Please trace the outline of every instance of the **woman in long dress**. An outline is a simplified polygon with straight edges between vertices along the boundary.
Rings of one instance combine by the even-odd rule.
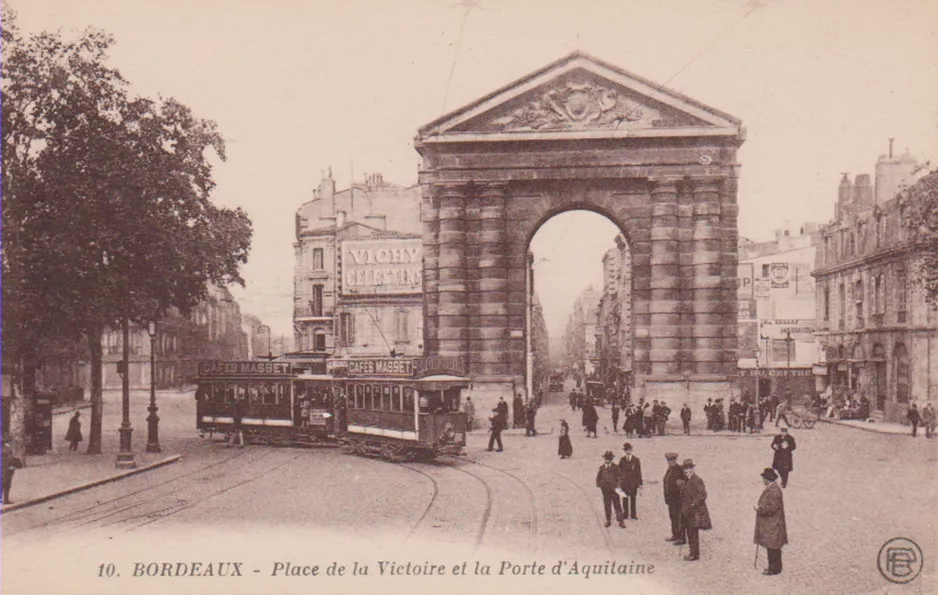
[[[559,441],[558,453],[561,459],[572,457],[573,449],[569,434],[569,426],[565,420],[561,420],[560,434]]]

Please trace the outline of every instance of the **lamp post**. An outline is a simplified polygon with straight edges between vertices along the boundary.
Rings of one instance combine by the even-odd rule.
[[[115,465],[118,469],[133,469],[137,467],[132,449],[132,428],[129,415],[130,400],[129,371],[129,317],[125,311],[122,323],[122,420],[119,430],[119,449]]]
[[[785,329],[786,336],[785,338],[786,344],[787,364],[787,368],[791,368],[791,344],[794,340],[791,336],[791,329]]]
[[[769,343],[770,337],[760,334],[760,339],[765,341],[765,347],[764,351],[765,361],[765,367],[768,368],[769,366]]]
[[[147,332],[148,332],[150,339],[150,403],[148,408],[149,414],[147,418],[148,426],[148,430],[146,452],[151,453],[160,453],[161,449],[158,436],[158,428],[159,418],[157,415],[158,408],[156,404],[155,391],[155,351],[157,331],[157,323],[152,319],[148,324]]]

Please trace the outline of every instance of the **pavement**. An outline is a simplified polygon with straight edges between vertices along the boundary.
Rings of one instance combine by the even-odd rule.
[[[78,452],[68,452],[66,444],[55,441],[53,450],[44,455],[28,457],[26,467],[16,472],[12,494],[13,504],[0,506],[0,512],[19,509],[43,503],[52,499],[122,479],[176,462],[182,457],[193,432],[188,426],[178,428],[180,436],[170,437],[168,447],[165,439],[162,453],[143,453],[142,443],[145,438],[145,424],[139,424],[135,456],[137,467],[131,470],[117,469],[115,464],[118,450],[116,440],[106,440],[102,454],[94,455],[84,454],[86,443],[82,443]],[[580,429],[579,419],[581,412],[561,407],[542,408],[538,415],[536,425],[539,435],[559,433],[560,419],[567,419],[574,437]],[[896,423],[820,418],[821,422],[875,433],[897,435],[911,435],[911,427]],[[690,437],[756,438],[775,433],[775,427],[769,422],[764,431],[755,433],[709,432],[693,423]],[[91,408],[88,401],[56,408],[54,422],[54,436],[63,437],[69,416],[73,411]],[[623,432],[613,432],[609,408],[600,407],[600,434],[628,439]],[[166,391],[160,393],[160,401],[192,398],[188,392]],[[672,417],[668,422],[667,436],[681,435],[680,423]],[[503,438],[525,437],[525,429],[519,428],[503,431]],[[479,427],[481,420],[476,419],[476,427],[470,434],[477,436],[489,433],[487,427]],[[113,393],[105,393],[106,400],[120,398]],[[87,437],[87,415],[85,415],[83,431]],[[918,436],[924,438],[924,430],[920,428]],[[636,442],[647,440],[635,437]],[[137,401],[142,394],[136,394]]]
[[[191,414],[193,392],[172,390],[157,392],[164,420],[160,428],[161,453],[145,453],[147,424],[145,419],[149,395],[148,391],[132,391],[131,396],[131,419],[134,430],[132,446],[137,466],[133,469],[117,469],[116,462],[119,446],[117,429],[120,424],[120,391],[104,391],[102,453],[93,455],[85,454],[89,430],[90,402],[71,403],[55,409],[53,419],[53,448],[45,454],[24,456],[25,467],[16,471],[11,491],[11,503],[0,506],[0,513],[42,504],[50,500],[116,481],[177,462],[197,440]],[[82,432],[85,439],[76,452],[69,452],[64,437],[72,412],[81,410]]]

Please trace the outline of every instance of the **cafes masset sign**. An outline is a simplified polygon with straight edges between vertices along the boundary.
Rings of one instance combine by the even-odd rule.
[[[342,242],[342,295],[414,294],[422,292],[423,267],[422,262],[422,239],[383,239],[381,240],[359,240]]]
[[[198,365],[199,376],[290,376],[292,372],[291,362],[229,361],[201,361]]]
[[[347,365],[347,376],[352,377],[370,377],[379,376],[414,377],[419,378],[434,375],[444,375],[465,376],[467,371],[464,358],[455,357],[434,356],[419,358],[388,358],[348,360]]]

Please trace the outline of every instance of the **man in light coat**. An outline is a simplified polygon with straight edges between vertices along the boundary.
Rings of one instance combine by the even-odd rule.
[[[707,494],[704,482],[695,472],[695,465],[691,459],[685,459],[682,465],[686,479],[681,491],[681,507],[682,521],[685,527],[690,550],[689,555],[684,557],[684,561],[694,561],[699,560],[699,529],[712,529],[709,513],[706,503]]]
[[[765,488],[757,504],[754,508],[756,512],[756,519],[754,539],[755,544],[766,548],[768,553],[768,566],[763,575],[773,575],[780,574],[782,570],[782,547],[788,543],[787,532],[782,491],[775,481],[779,477],[772,468],[766,468],[761,475]]]

